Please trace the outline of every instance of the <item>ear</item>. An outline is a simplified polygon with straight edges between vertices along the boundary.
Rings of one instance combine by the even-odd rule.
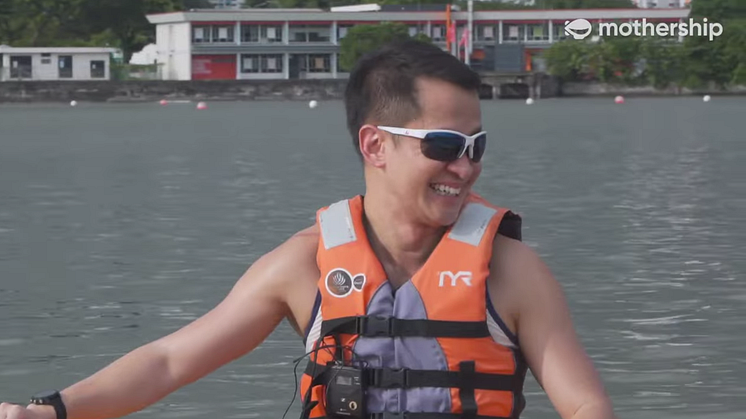
[[[380,168],[385,165],[384,140],[380,131],[375,126],[368,124],[361,126],[359,133],[359,145],[362,156],[365,162],[375,167]]]

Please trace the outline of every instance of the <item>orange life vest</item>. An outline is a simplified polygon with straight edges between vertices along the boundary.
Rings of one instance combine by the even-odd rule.
[[[447,419],[470,418],[481,419],[518,418],[525,405],[523,394],[526,364],[518,347],[517,337],[513,336],[492,307],[486,285],[490,267],[494,235],[498,233],[520,240],[520,217],[506,209],[493,206],[477,195],[471,194],[456,223],[449,228],[424,265],[410,280],[396,290],[392,288],[380,263],[370,246],[363,223],[363,198],[359,196],[324,207],[317,212],[317,221],[321,231],[317,259],[320,275],[317,300],[312,319],[306,330],[306,345],[310,359],[301,381],[302,418],[307,419],[332,418],[325,406],[332,365],[354,366],[361,369],[365,391],[364,419]],[[511,223],[518,228],[510,231]]]

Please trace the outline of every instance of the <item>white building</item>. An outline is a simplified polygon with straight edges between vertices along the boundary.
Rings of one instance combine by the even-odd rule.
[[[684,8],[690,6],[691,0],[633,0],[637,7],[642,8]]]
[[[85,47],[81,48],[65,47],[12,47],[5,45],[0,45],[0,81],[25,80],[53,80],[57,81],[72,80],[110,80],[110,56],[118,51],[113,48],[101,48]]]
[[[448,41],[446,9],[434,11],[391,10],[386,4],[378,8],[364,5],[366,11],[351,11],[347,8],[325,11],[318,9],[264,9],[204,10],[151,14],[146,17],[156,28],[157,61],[163,68],[162,77],[167,80],[200,80],[345,78],[346,74],[339,65],[340,41],[352,26],[385,22],[399,22],[408,26],[410,35],[424,33],[446,50],[453,50],[460,40],[469,23],[468,11],[451,11],[450,24],[456,27],[456,36]],[[521,61],[525,71],[532,71],[534,61],[553,43],[565,38],[564,27],[566,21],[583,18],[596,25],[600,22],[633,20],[645,18],[652,22],[680,22],[689,16],[689,9],[635,9],[523,10],[474,11],[470,65],[491,72],[490,65],[503,57],[512,62]],[[459,48],[456,54],[462,59],[465,48]]]

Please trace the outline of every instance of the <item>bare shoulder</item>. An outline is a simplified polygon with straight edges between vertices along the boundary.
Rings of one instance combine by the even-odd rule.
[[[283,285],[285,281],[294,281],[293,274],[301,273],[305,270],[312,266],[316,266],[315,260],[319,237],[319,227],[315,224],[294,234],[284,242],[271,251],[260,258],[252,267],[256,266],[267,272]]]
[[[320,274],[316,259],[320,233],[317,223],[305,229],[299,231],[274,251],[270,261],[282,272],[277,277],[282,278],[284,282],[278,287],[287,308],[286,318],[298,334],[302,336],[303,332],[311,317],[317,291],[317,284]]]
[[[284,242],[271,251],[260,258],[254,263],[237,283],[237,287],[242,286],[242,282],[248,282],[266,280],[272,282],[264,288],[273,293],[276,298],[288,306],[289,312],[293,311],[293,304],[297,302],[296,296],[298,287],[308,289],[307,285],[315,286],[318,275],[318,268],[316,262],[316,256],[319,238],[319,228],[315,224],[294,234]],[[253,275],[253,271],[259,272],[259,276]]]
[[[521,313],[526,311],[535,301],[534,295],[530,293],[539,287],[543,293],[556,293],[560,291],[557,283],[546,266],[534,250],[520,241],[497,234],[494,239],[489,284],[490,295],[494,306],[510,330],[515,334],[519,334],[519,320]]]
[[[490,295],[498,312],[518,337],[520,347],[533,374],[544,389],[562,418],[573,418],[580,410],[598,418],[614,418],[611,404],[593,364],[587,355],[576,333],[566,298],[561,285],[538,254],[525,243],[498,235],[494,241],[492,270],[489,284]]]
[[[508,292],[515,297],[521,296],[525,293],[537,291],[536,287],[540,287],[542,293],[556,294],[562,292],[561,287],[545,263],[535,251],[523,242],[500,235],[496,235],[493,247],[493,264],[496,269],[496,275],[494,279],[498,280],[504,292]],[[526,301],[521,301],[520,305],[530,304],[533,299]]]

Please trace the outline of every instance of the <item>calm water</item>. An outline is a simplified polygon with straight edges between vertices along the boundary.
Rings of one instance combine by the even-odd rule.
[[[0,106],[0,400],[23,401],[36,390],[64,387],[91,374],[128,351],[179,328],[215,306],[254,260],[312,221],[316,208],[363,191],[361,170],[346,133],[341,102],[323,103],[312,111],[303,103],[212,103],[209,111],[194,111],[194,105],[50,105]],[[538,251],[564,286],[580,337],[597,365],[621,418],[694,418],[741,419],[746,417],[746,338],[742,333],[746,326],[746,226],[746,98],[716,98],[706,105],[699,98],[630,99],[620,107],[608,99],[544,100],[530,107],[518,102],[483,102],[483,119],[491,136],[484,172],[475,189],[497,204],[512,208],[524,216],[524,240]],[[280,418],[294,394],[293,359],[303,353],[302,345],[285,322],[260,348],[133,417]],[[528,403],[525,419],[557,418],[547,398],[532,379],[527,383]],[[287,417],[297,418],[298,400]]]

